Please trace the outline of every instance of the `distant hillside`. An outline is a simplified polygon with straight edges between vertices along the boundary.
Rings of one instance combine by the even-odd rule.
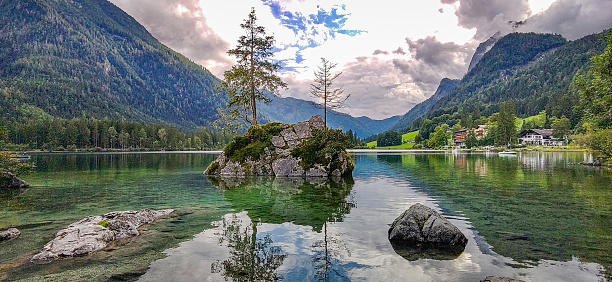
[[[589,66],[591,56],[602,53],[606,45],[604,33],[590,35],[574,41],[568,42],[559,35],[529,33],[525,34],[514,33],[501,38],[471,71],[466,74],[457,87],[433,106],[429,112],[411,124],[408,130],[418,130],[424,119],[433,120],[434,125],[445,123],[452,125],[458,122],[461,111],[487,116],[497,112],[500,103],[511,98],[516,104],[517,114],[522,117],[535,115],[544,109],[553,116],[565,116],[577,122],[573,108],[578,100],[575,93],[569,89],[574,73]]]
[[[313,102],[297,99],[290,97],[279,97],[269,94],[267,95],[272,101],[269,105],[258,101],[258,112],[261,117],[259,120],[263,123],[272,122],[295,123],[306,120],[315,115],[319,115],[323,116],[323,107]],[[328,126],[336,129],[342,127],[345,131],[352,130],[358,138],[364,138],[384,132],[397,121],[400,117],[393,117],[383,120],[373,120],[367,117],[362,117],[356,118],[346,114],[333,111],[328,111]]]
[[[412,123],[414,121],[427,113],[434,105],[437,102],[444,97],[458,86],[460,82],[460,80],[455,79],[443,78],[435,93],[428,99],[412,108],[411,110],[400,118],[395,125],[392,126],[389,130],[401,132],[407,132],[409,127]]]
[[[66,118],[84,115],[100,118],[105,117],[150,122],[165,122],[188,128],[208,124],[217,118],[216,109],[225,105],[225,97],[213,95],[216,79],[211,73],[160,43],[130,16],[106,0],[57,1],[53,0],[20,0],[16,1],[0,1],[0,94],[0,109],[5,119],[16,120],[32,112]]]

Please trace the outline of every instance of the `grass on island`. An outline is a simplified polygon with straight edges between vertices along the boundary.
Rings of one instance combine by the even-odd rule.
[[[418,133],[418,131],[413,131],[415,132],[410,132],[402,135],[402,141],[403,143],[401,145],[384,147],[377,147],[377,141],[375,141],[367,143],[367,147],[373,149],[377,148],[380,149],[411,149],[413,148],[415,144],[413,143],[405,143],[408,141],[416,140],[415,139]]]

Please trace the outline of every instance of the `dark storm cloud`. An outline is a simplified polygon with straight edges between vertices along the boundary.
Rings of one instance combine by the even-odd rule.
[[[143,0],[139,1],[123,0],[109,0],[114,4],[132,16],[140,23],[155,37],[167,46],[191,59],[197,63],[202,64],[208,61],[220,66],[226,64],[231,64],[226,55],[226,52],[229,48],[229,44],[219,37],[212,29],[207,26],[206,21],[200,8],[198,0]],[[212,69],[213,73],[219,70]]]
[[[528,31],[554,33],[558,33],[571,40],[577,39],[588,34],[599,32],[612,27],[612,1],[606,0],[559,0],[551,5],[549,9],[541,13],[535,15],[528,19],[519,31]]]

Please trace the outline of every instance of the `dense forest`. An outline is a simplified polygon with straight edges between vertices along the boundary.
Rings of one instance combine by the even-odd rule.
[[[122,120],[118,120],[87,118],[83,116],[78,118],[69,119],[52,118],[30,119],[25,122],[13,122],[0,126],[0,150],[6,149],[19,150],[37,150],[58,151],[84,149],[92,151],[125,150],[201,150],[220,149],[229,142],[230,136],[224,135],[206,128],[201,127],[189,133],[184,132],[171,125],[141,123]]]
[[[41,111],[56,117],[68,119],[85,115],[99,119],[107,117],[114,120],[124,119],[141,122],[165,122],[181,128],[191,129],[208,125],[217,118],[217,108],[225,106],[225,95],[214,95],[214,86],[218,80],[211,73],[160,43],[131,17],[106,0],[60,1],[38,0],[0,1],[0,57],[0,111],[5,122],[16,121],[28,115],[29,111]]]
[[[505,100],[511,99],[515,102],[517,114],[520,117],[534,116],[544,110],[551,116],[559,117],[566,116],[575,126],[581,118],[573,111],[579,100],[576,92],[569,88],[576,73],[589,67],[591,58],[602,53],[606,45],[605,33],[595,34],[567,43],[560,35],[526,34],[514,33],[501,38],[482,59],[461,81],[457,87],[433,106],[431,110],[401,131],[408,132],[421,129],[425,138],[439,125],[446,124],[452,127],[463,119],[477,120],[481,117],[490,116],[499,111],[499,105]]]

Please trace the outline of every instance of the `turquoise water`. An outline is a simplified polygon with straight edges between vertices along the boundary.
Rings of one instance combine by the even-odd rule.
[[[528,281],[610,281],[612,264],[612,172],[608,169],[585,167],[577,164],[589,156],[582,153],[522,153],[515,157],[479,154],[390,154],[360,153],[355,156],[357,166],[352,179],[320,180],[256,178],[248,179],[208,179],[201,173],[216,155],[201,153],[151,153],[145,154],[69,154],[32,156],[38,171],[23,177],[34,186],[18,193],[0,195],[0,228],[15,226],[22,231],[21,238],[0,243],[0,280],[77,280],[214,281],[224,280],[345,281],[478,281],[489,275],[512,277]],[[57,261],[46,265],[35,265],[27,262],[58,230],[84,217],[119,210],[175,208],[179,211],[178,216],[160,221],[147,227],[137,239],[89,256]],[[388,224],[414,203],[421,203],[440,211],[470,239],[465,250],[458,258],[450,260],[419,259],[410,261],[396,254],[387,239]]]

